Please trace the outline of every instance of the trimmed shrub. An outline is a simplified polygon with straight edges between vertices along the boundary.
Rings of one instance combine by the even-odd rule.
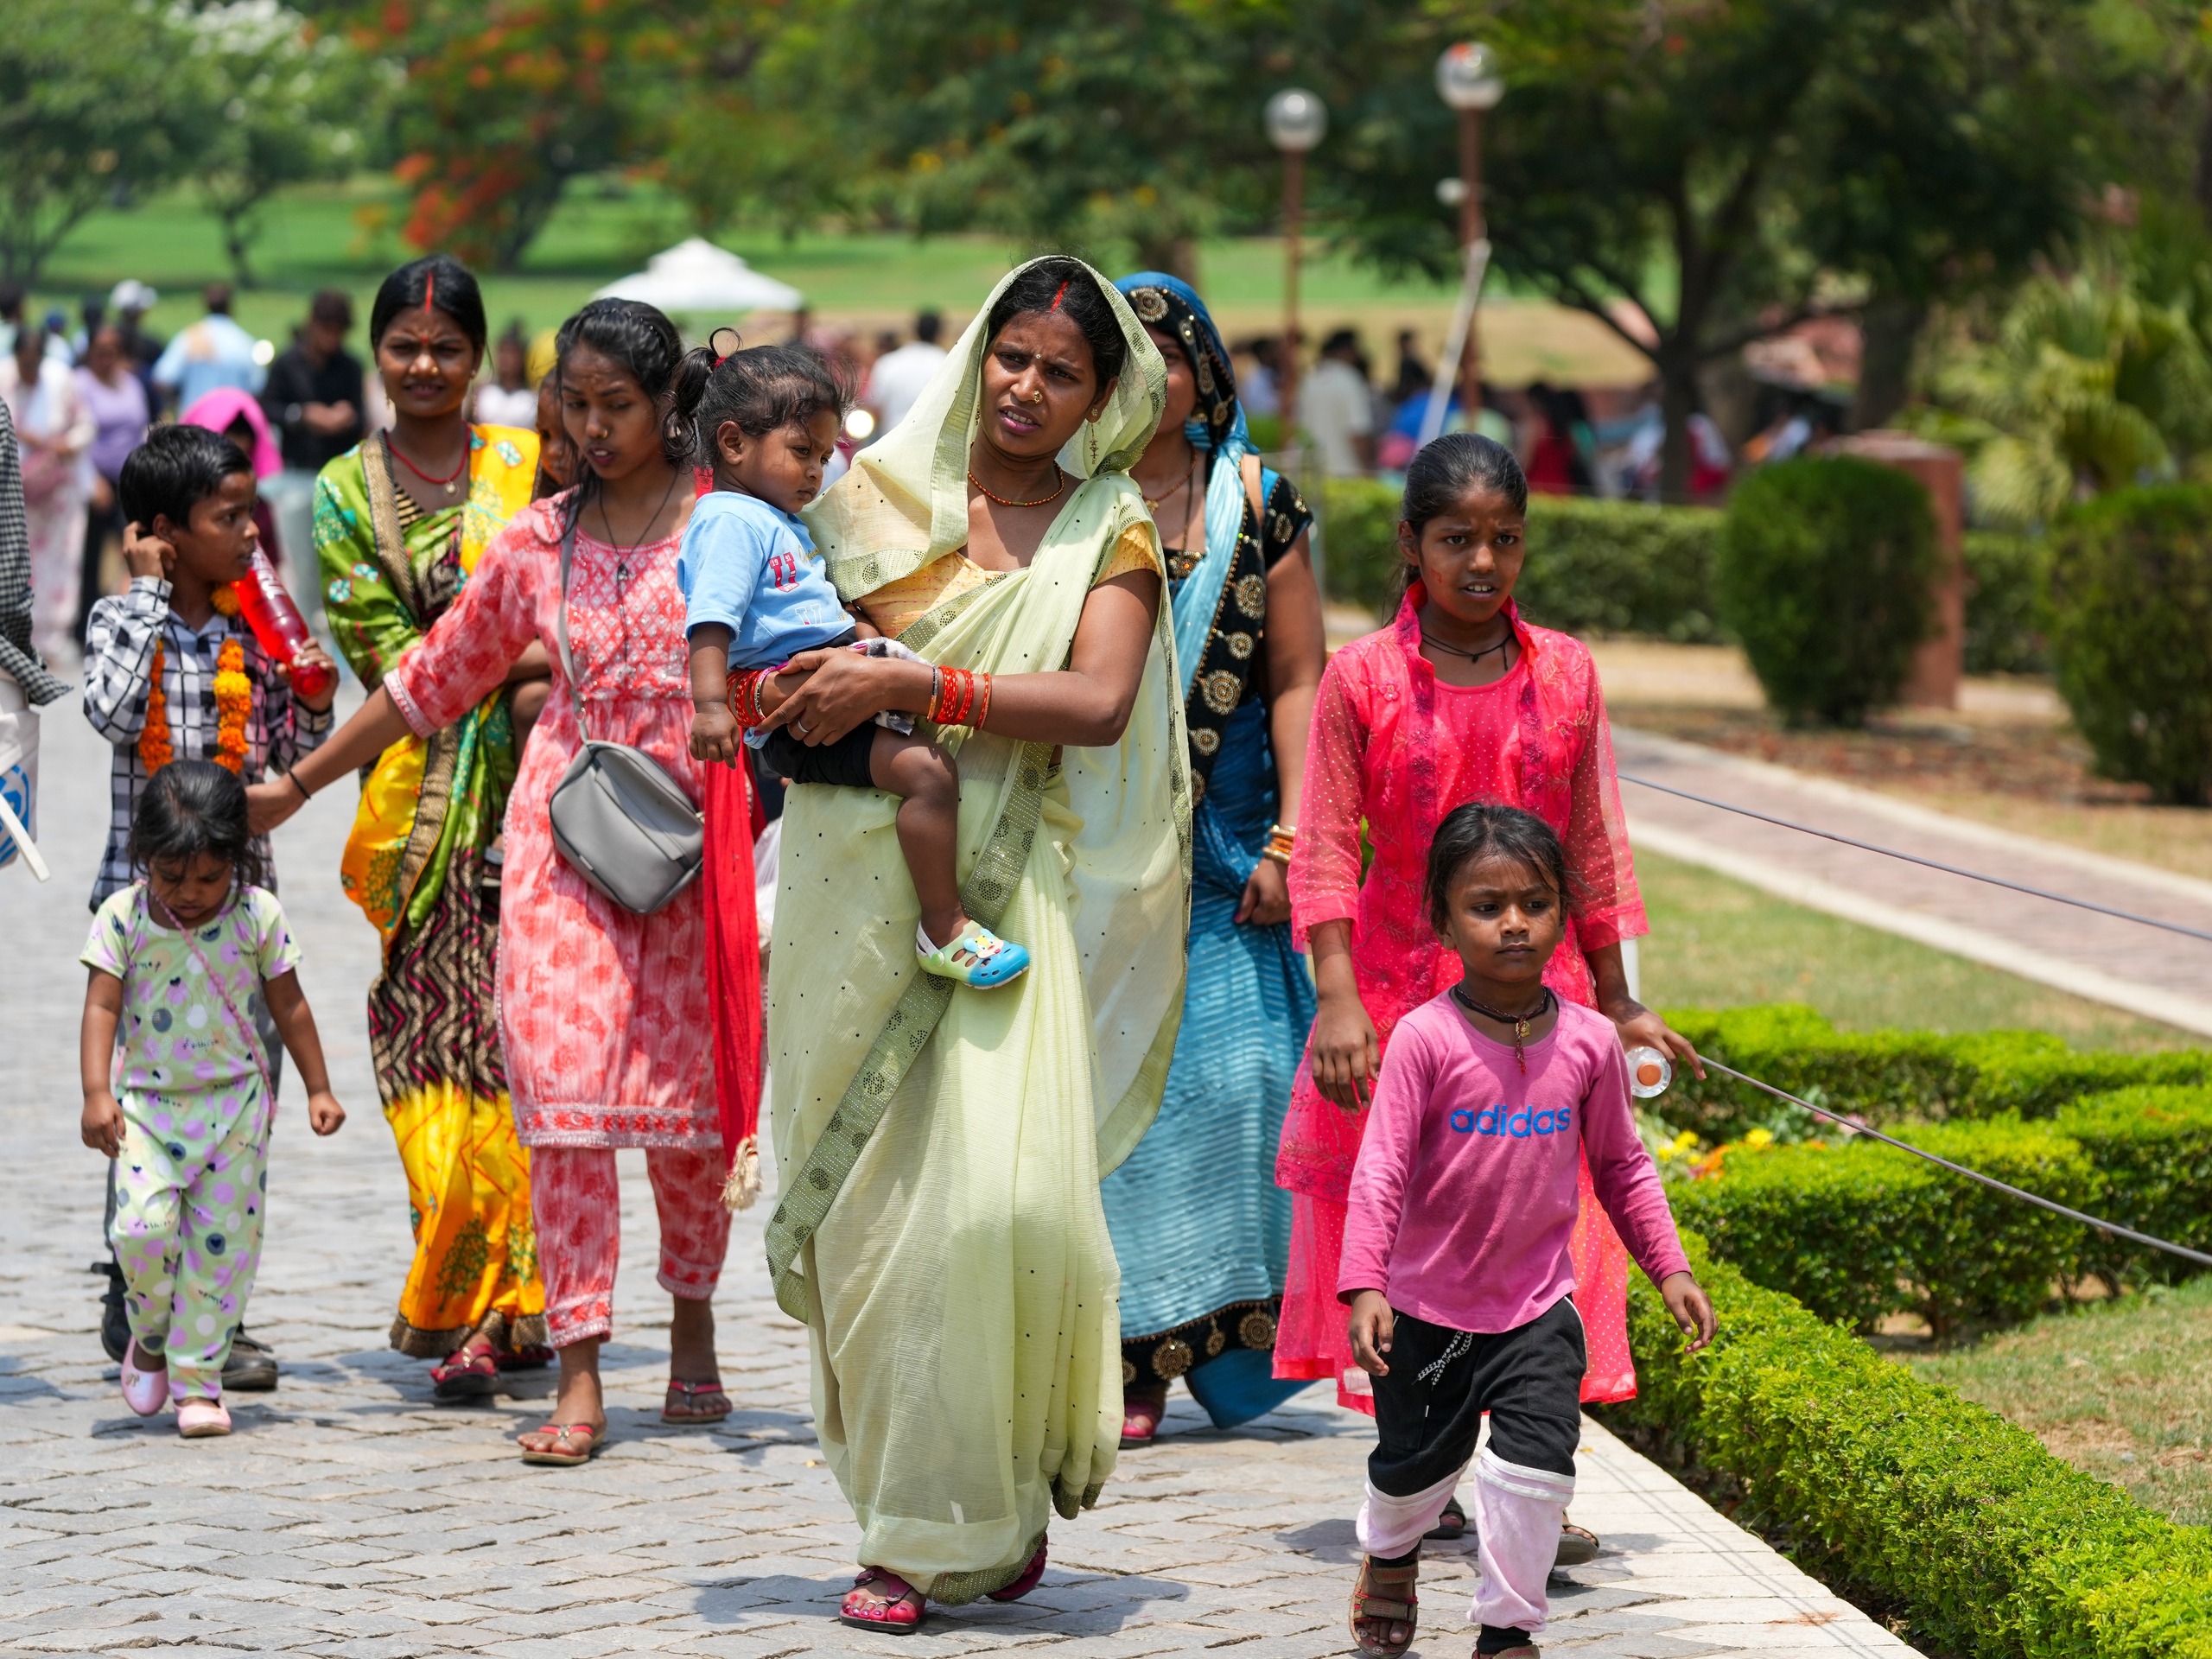
[[[1856,456],[1825,455],[1795,459],[1758,471],[1735,486],[1719,543],[1715,589],[1722,620],[1738,638],[1772,707],[1791,724],[1862,725],[1870,711],[1893,702],[1933,619],[1931,588],[1937,565],[1936,528],[1927,489],[1904,473]]]
[[[2008,1114],[2045,1119],[2079,1097],[2138,1085],[2212,1084],[2212,1051],[2199,1049],[2139,1053],[2074,1051],[2047,1033],[2005,1031],[1955,1035],[1887,1030],[1842,1033],[1809,1006],[1779,1004],[1728,1010],[1669,1009],[1664,1017],[1703,1053],[1821,1105],[1885,1127],[1897,1121],[1986,1117]],[[1713,1072],[1701,1083],[1684,1066],[1668,1093],[1650,1103],[1669,1124],[1716,1141],[1732,1141],[1791,1110],[1769,1096]]]
[[[2061,692],[2107,775],[2148,784],[2160,801],[2201,805],[2212,798],[2212,486],[2173,486],[2117,491],[2069,512],[2056,531],[2050,570],[2052,645]]]
[[[1805,1145],[1728,1151],[1720,1174],[1668,1189],[1679,1221],[1704,1233],[1713,1250],[1758,1284],[1788,1294],[1817,1314],[1866,1331],[1887,1313],[1917,1313],[1940,1338],[1964,1321],[2012,1322],[2041,1312],[2055,1281],[2076,1274],[2086,1247],[2083,1227],[1878,1142],[1861,1141],[1839,1147]],[[2094,1210],[2107,1185],[2078,1142],[2051,1129],[2011,1121],[1922,1127],[1899,1135],[1930,1152],[2073,1208]]]
[[[1688,643],[1709,643],[1722,638],[1711,595],[1713,550],[1723,516],[1716,509],[1660,507],[1591,499],[1535,496],[1529,502],[1529,556],[1515,594],[1524,618],[1534,624],[1575,634],[1639,634]],[[1380,613],[1395,585],[1401,557],[1395,540],[1401,497],[1397,491],[1368,480],[1331,480],[1325,487],[1322,508],[1327,579],[1332,598],[1356,601]]]
[[[2107,1188],[2095,1212],[2122,1224],[2197,1250],[2212,1252],[2212,1089],[2151,1086],[2082,1099],[2058,1115],[2052,1127],[2082,1147]],[[2082,1264],[2110,1282],[2177,1281],[2203,1269],[2168,1254],[2085,1229]]]
[[[1719,1316],[1719,1337],[1707,1353],[1686,1357],[1682,1338],[1656,1292],[1637,1274],[1631,1284],[1629,1332],[1640,1380],[1637,1399],[1597,1413],[1678,1467],[1692,1463],[1741,1491],[1737,1519],[1787,1538],[1800,1565],[1832,1585],[1871,1592],[1907,1611],[1918,1645],[1996,1659],[2212,1659],[2212,1532],[2175,1524],[2048,1454],[2031,1434],[1885,1358],[1783,1294],[1754,1286],[1693,1235],[1684,1241]]]
[[[1965,614],[1965,671],[1969,674],[2044,674],[2050,671],[2047,601],[2050,545],[2047,540],[2000,531],[1970,530],[1964,534],[1962,553],[1968,583]]]

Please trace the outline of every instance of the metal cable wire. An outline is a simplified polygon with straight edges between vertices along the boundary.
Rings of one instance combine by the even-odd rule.
[[[1813,1103],[1707,1057],[1700,1056],[1703,1065],[1859,1134],[1870,1136],[2008,1195],[2105,1233],[2149,1246],[2206,1267],[2212,1267],[2212,1255],[2072,1209],[1943,1158]]]
[[[2037,898],[2211,943],[2211,932],[2062,894],[1859,840],[1623,772],[1619,779],[1702,804],[1864,850]]]

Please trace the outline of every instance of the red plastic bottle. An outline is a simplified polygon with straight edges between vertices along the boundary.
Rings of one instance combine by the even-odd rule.
[[[251,574],[233,583],[241,611],[257,639],[271,657],[292,669],[292,688],[308,697],[320,696],[335,677],[333,670],[319,664],[295,664],[299,647],[312,639],[312,634],[302,614],[264,553],[257,548],[253,554]]]

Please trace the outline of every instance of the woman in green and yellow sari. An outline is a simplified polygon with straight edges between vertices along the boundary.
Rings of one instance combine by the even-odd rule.
[[[380,932],[385,969],[369,994],[368,1023],[378,1083],[408,1180],[416,1251],[390,1338],[399,1351],[441,1361],[431,1375],[441,1399],[490,1394],[501,1367],[549,1360],[525,1152],[516,1141],[494,1010],[499,872],[493,851],[516,767],[513,683],[546,676],[543,660],[518,663],[511,684],[428,741],[410,738],[387,749],[367,778],[340,870],[343,888]],[[327,465],[318,477],[313,525],[335,643],[365,684],[374,688],[447,608],[493,537],[529,502],[539,455],[534,432],[467,423],[464,401],[486,347],[486,317],[474,279],[454,260],[441,255],[404,265],[385,282],[372,312],[371,342],[396,423]]]
[[[962,893],[969,915],[1029,950],[1030,971],[1004,988],[978,991],[917,970],[917,903],[899,850],[893,798],[879,792],[800,784],[787,795],[769,993],[773,1119],[783,1197],[766,1236],[779,1302],[810,1328],[819,1443],[861,1524],[861,1575],[840,1616],[870,1628],[912,1629],[925,1604],[1023,1595],[1043,1573],[1046,1521],[1091,1504],[1115,1463],[1122,1419],[1117,1271],[1097,1189],[1157,1111],[1182,1005],[1190,857],[1188,763],[1156,530],[1128,474],[1163,408],[1163,361],[1124,301],[1088,265],[1053,257],[1030,263],[1005,280],[912,411],[806,515],[841,594],[925,662],[821,652],[795,659],[805,682],[772,715],[808,743],[830,742],[885,709],[927,715],[939,665],[989,675],[976,729],[934,728],[959,761]]]

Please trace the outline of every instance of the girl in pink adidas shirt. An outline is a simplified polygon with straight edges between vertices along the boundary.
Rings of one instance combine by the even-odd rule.
[[[1586,1154],[1599,1203],[1696,1349],[1715,1332],[1713,1306],[1689,1271],[1656,1172],[1634,1127],[1618,1033],[1611,1020],[1552,995],[1541,976],[1564,932],[1568,880],[1562,844],[1544,820],[1513,807],[1466,804],[1447,815],[1429,852],[1427,888],[1432,925],[1465,966],[1462,982],[1403,1017],[1384,1059],[1351,1185],[1338,1296],[1350,1306],[1350,1344],[1373,1382],[1378,1435],[1357,1529],[1366,1558],[1352,1599],[1352,1635],[1370,1659],[1395,1659],[1414,1636],[1419,1548],[1473,1455],[1485,1412],[1491,1434],[1478,1461],[1475,1507],[1481,1576],[1469,1618],[1481,1627],[1476,1654],[1532,1656],[1547,1615],[1546,1584],[1573,1483],[1586,1348],[1568,1246],[1577,1216],[1578,1154]]]

